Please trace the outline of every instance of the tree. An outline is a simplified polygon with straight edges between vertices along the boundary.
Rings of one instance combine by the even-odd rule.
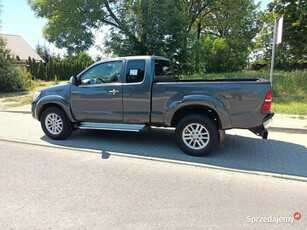
[[[290,46],[289,49],[294,58],[299,59],[306,60],[307,54],[306,56],[307,50],[307,35],[306,37],[307,31],[307,2],[304,0],[295,0],[297,1],[289,0],[275,0],[274,2],[269,4],[269,9],[274,12],[277,17],[284,15],[283,38],[284,42]]]
[[[3,38],[0,35],[0,92],[4,92],[21,91],[25,90],[28,86],[24,71],[19,67],[13,68],[11,64],[12,57],[10,53],[10,50],[6,49],[6,44]]]
[[[5,48],[5,44],[6,44],[3,38],[0,35],[0,69],[4,71],[8,71],[8,69],[10,65],[10,50],[9,50]]]
[[[111,31],[109,40],[106,44],[109,51],[117,55],[148,54],[165,55],[170,57],[175,56],[177,52],[185,47],[180,47],[185,36],[186,24],[187,20],[184,9],[185,5],[181,1],[175,0],[137,0],[131,1],[109,0],[76,1],[72,0],[61,1],[59,0],[48,0],[44,1],[32,0],[28,0],[29,5],[35,11],[37,16],[47,18],[48,22],[44,30],[44,35],[48,41],[55,43],[58,48],[68,48],[68,54],[77,53],[81,51],[86,50],[93,45],[94,39],[92,31],[99,28],[103,25],[109,25]]]
[[[47,40],[55,43],[58,48],[67,48],[69,54],[86,50],[92,46],[94,41],[94,37],[91,29],[96,29],[100,28],[102,24],[106,23],[109,25],[115,25],[120,27],[114,19],[112,7],[119,1],[103,1],[97,0],[85,1],[65,0],[67,1],[55,0],[47,0],[43,1],[35,0],[28,0],[28,3],[35,12],[37,16],[47,18],[48,22],[43,33]]]
[[[222,0],[217,4],[215,4],[213,9],[203,17],[198,19],[198,24],[191,30],[195,32],[191,35],[191,42],[192,50],[190,62],[193,63],[190,68],[191,73],[198,72],[224,72],[239,71],[245,68],[247,64],[249,54],[254,47],[254,39],[260,29],[260,14],[258,10],[259,5],[255,5],[252,0],[234,0],[230,1]]]
[[[45,62],[46,63],[50,62],[49,61],[49,59],[51,56],[49,49],[48,49],[45,44],[45,46],[41,46],[38,42],[35,48],[36,51]]]
[[[32,76],[35,76],[33,77],[38,78],[38,66],[36,61],[33,57],[32,59],[31,72]]]
[[[75,55],[67,55],[65,58],[66,61],[73,62],[81,62],[85,64],[89,62],[93,62],[93,59],[92,58],[87,52],[83,51],[81,52],[80,52]]]
[[[42,80],[46,80],[46,73],[44,65],[42,61],[40,61],[38,67],[38,76],[37,78]]]
[[[35,12],[37,16],[46,18],[48,22],[44,30],[44,35],[48,41],[53,42],[60,48],[67,48],[68,55],[81,53],[93,45],[94,39],[93,32],[103,26],[108,26],[108,34],[105,44],[105,52],[114,54],[115,56],[138,55],[154,55],[165,56],[171,59],[176,66],[184,72],[199,72],[208,69],[198,64],[206,61],[202,58],[208,55],[199,53],[197,48],[202,46],[204,41],[200,42],[201,38],[210,36],[212,53],[220,53],[216,51],[227,48],[227,55],[222,61],[227,61],[228,70],[241,70],[246,66],[247,57],[253,46],[253,39],[259,30],[258,11],[258,5],[254,4],[253,0],[218,0],[214,1],[208,0],[132,0],[128,1],[118,0],[92,0],[88,1],[62,0],[28,0],[28,3]],[[214,71],[220,71],[227,67],[222,67]],[[208,66],[219,66],[207,63]]]
[[[54,59],[50,58],[48,64],[46,66],[46,76],[47,80],[52,81],[53,81],[55,77],[55,73],[53,60]]]
[[[31,68],[32,70],[32,60],[30,56],[29,56],[26,62],[28,73],[29,71],[32,75]]]

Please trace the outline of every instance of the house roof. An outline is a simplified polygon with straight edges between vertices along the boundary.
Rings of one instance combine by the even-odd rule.
[[[36,61],[37,62],[44,61],[36,52],[22,37],[18,35],[0,34],[0,36],[4,38],[6,42],[6,48],[11,50],[11,53],[17,56],[18,55],[21,61],[25,61],[28,59],[29,55],[30,57],[35,59]]]

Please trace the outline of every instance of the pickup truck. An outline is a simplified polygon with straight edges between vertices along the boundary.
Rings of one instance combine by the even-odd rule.
[[[171,61],[163,57],[149,56],[130,56],[103,60],[92,65],[76,76],[71,77],[68,83],[54,86],[37,91],[34,95],[32,106],[32,116],[41,122],[42,129],[47,136],[53,139],[64,139],[77,129],[93,129],[127,131],[140,132],[149,131],[151,126],[162,127],[176,127],[175,133],[178,146],[187,154],[197,156],[204,156],[211,152],[219,142],[224,145],[226,139],[225,130],[235,128],[248,129],[265,139],[268,135],[267,126],[274,113],[270,112],[272,93],[270,82],[262,79],[187,80],[178,80],[173,73]]]

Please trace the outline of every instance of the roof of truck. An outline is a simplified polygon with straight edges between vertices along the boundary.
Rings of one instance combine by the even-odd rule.
[[[128,56],[122,57],[108,58],[102,59],[101,62],[109,61],[126,59],[126,60],[137,59],[158,59],[169,60],[169,59],[164,57],[158,56],[143,55],[141,56]]]

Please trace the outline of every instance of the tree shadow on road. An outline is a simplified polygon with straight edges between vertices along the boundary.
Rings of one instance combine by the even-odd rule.
[[[151,132],[147,133],[118,132],[114,131],[84,130],[79,130],[73,133],[68,139],[60,141],[53,140],[44,135],[41,139],[54,145],[78,148],[84,148],[102,151],[106,156],[115,152],[124,153],[134,155],[151,157],[167,159],[226,167],[226,168],[274,173],[307,177],[307,151],[305,146],[276,140],[263,140],[257,137],[253,138],[236,135],[227,134],[227,144],[222,148],[219,147],[209,155],[205,157],[195,157],[187,155],[178,148],[175,138],[174,130],[153,128]],[[106,159],[109,157],[101,157]]]

